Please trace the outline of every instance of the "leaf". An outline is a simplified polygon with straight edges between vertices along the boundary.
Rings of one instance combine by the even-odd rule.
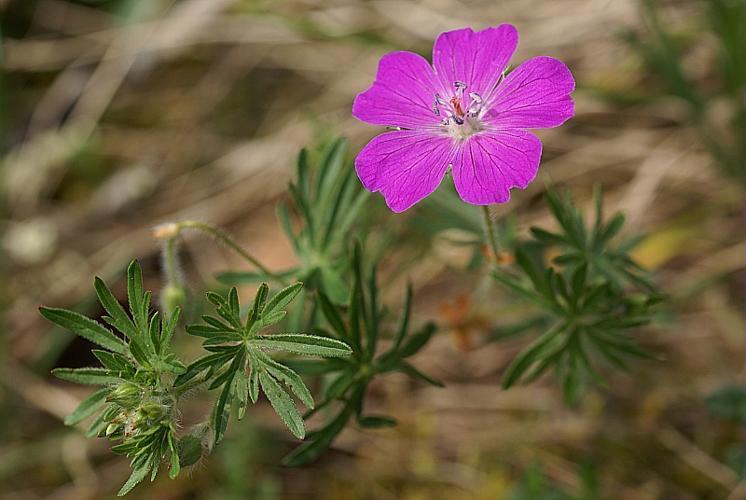
[[[163,325],[162,323],[161,341],[160,339],[161,350],[163,351],[167,350],[170,346],[172,338],[181,315],[181,308],[176,306],[167,321],[165,317],[162,319]]]
[[[214,440],[214,444],[218,444],[222,440],[227,424],[228,417],[226,407],[228,407],[229,409],[232,390],[232,382],[235,375],[236,371],[231,369],[234,367],[232,365],[220,395],[213,410],[213,418],[215,434]]]
[[[340,273],[326,265],[320,269],[321,275],[321,288],[333,303],[338,304],[345,304],[347,300],[348,289]]]
[[[185,373],[176,378],[174,383],[174,387],[177,387],[187,382],[200,373],[212,367],[215,371],[233,358],[238,348],[233,347],[228,350],[203,356],[193,361],[187,367]]]
[[[100,302],[109,315],[113,326],[130,338],[137,338],[138,334],[137,330],[132,320],[104,282],[97,276],[94,281],[94,287]]]
[[[324,451],[328,448],[336,436],[342,431],[349,420],[351,413],[348,408],[344,408],[332,421],[319,431],[314,433],[313,439],[307,441],[299,446],[283,459],[283,463],[287,466],[293,467],[305,464],[315,459]]]
[[[168,437],[168,444],[170,452],[170,456],[169,479],[175,479],[179,475],[180,471],[180,463],[178,451],[178,447],[174,441],[174,437],[173,433],[169,432]]]
[[[141,366],[146,367],[150,367],[150,362],[149,357],[145,349],[141,345],[139,341],[134,338],[130,339],[129,347],[130,352],[135,359]]]
[[[143,293],[144,295],[142,273],[141,268],[137,260],[133,260],[129,265],[127,269],[127,278],[128,300],[131,314],[134,319],[136,324],[139,328],[144,329],[147,322],[147,315],[148,311],[144,308]]]
[[[260,363],[256,360],[255,353],[259,351],[255,351],[253,352],[249,352],[250,362],[249,385],[248,387],[250,400],[255,404],[258,400],[259,384],[259,373],[260,369],[259,365]]]
[[[293,434],[300,439],[305,438],[305,430],[303,420],[295,405],[290,397],[281,387],[273,377],[261,370],[259,377],[262,389],[273,408]]]
[[[249,340],[249,344],[253,347],[261,349],[275,349],[296,354],[329,357],[347,356],[352,352],[349,346],[343,342],[331,338],[301,334],[280,334],[276,335],[266,335]]]
[[[93,414],[105,403],[107,395],[111,392],[111,389],[107,387],[95,391],[82,401],[72,413],[65,417],[64,424],[70,426],[75,425]]]
[[[323,291],[318,292],[318,302],[323,315],[338,337],[345,339],[347,336],[347,332],[341,317],[337,309]]]
[[[229,292],[228,299],[229,308],[230,312],[233,317],[238,317],[240,314],[240,306],[237,289],[236,287],[232,287]]]
[[[444,383],[438,380],[427,375],[416,368],[412,365],[407,362],[401,361],[398,367],[399,370],[413,378],[420,380],[430,385],[438,387],[445,387]]]
[[[375,354],[377,345],[378,335],[378,318],[377,289],[376,277],[377,271],[375,263],[370,272],[368,280],[368,314],[365,316],[370,319],[366,326],[366,355],[367,361],[371,360]]]
[[[313,409],[315,405],[312,395],[300,376],[289,368],[274,360],[259,350],[254,353],[255,358],[262,363],[263,367],[275,378],[285,383],[308,409]]]
[[[299,153],[297,163],[297,169],[298,185],[303,196],[308,197],[310,196],[310,184],[309,175],[308,152],[304,147]]]
[[[120,372],[129,371],[134,373],[135,368],[128,358],[120,354],[102,350],[95,349],[91,351],[102,364],[107,369]]]
[[[339,399],[355,381],[354,375],[355,369],[351,367],[332,379],[332,380],[326,387],[323,394],[324,399]]]
[[[552,345],[550,344],[556,340],[565,328],[565,324],[558,324],[540,337],[513,359],[503,376],[502,386],[505,390],[515,384],[532,364],[539,360],[543,351]]]
[[[333,193],[332,190],[339,172],[343,167],[347,149],[347,141],[343,137],[331,143],[321,163],[318,172],[316,188],[315,192],[318,199],[325,200],[331,197]]]
[[[121,488],[117,494],[117,496],[124,496],[128,493],[138,484],[145,478],[150,471],[149,465],[144,465],[135,469],[134,469],[132,473],[129,478]]]
[[[619,233],[625,222],[625,216],[621,213],[617,213],[597,236],[596,245],[598,249],[602,248],[615,236]]]
[[[410,336],[403,345],[399,353],[401,358],[405,358],[413,355],[416,353],[429,341],[436,329],[435,324],[429,323],[419,332]]]
[[[399,326],[393,345],[390,350],[391,353],[396,352],[399,348],[408,330],[411,313],[411,307],[413,292],[412,284],[409,281],[406,288],[404,304]]]
[[[262,311],[269,291],[269,287],[266,283],[262,283],[257,291],[251,308],[247,320],[247,324],[256,321],[260,314],[260,311]]]
[[[161,349],[161,343],[160,345],[161,335],[161,325],[160,316],[159,312],[155,312],[152,317],[148,328],[149,336],[150,343],[154,349],[155,353],[160,353]]]
[[[542,273],[537,267],[535,263],[528,254],[524,248],[519,247],[515,252],[516,263],[519,265],[529,278],[533,284],[535,289],[541,293],[546,295],[549,291],[547,282],[546,282]]]
[[[61,327],[71,331],[76,334],[100,346],[121,354],[127,354],[127,345],[101,324],[87,317],[72,311],[56,308],[40,307],[39,311],[45,318]]]
[[[238,399],[238,419],[242,420],[245,415],[248,399],[248,379],[245,370],[237,370],[234,382],[235,388],[235,393]]]
[[[562,246],[563,245],[567,245],[567,240],[562,236],[558,234],[550,232],[540,228],[536,227],[531,227],[530,230],[534,238],[544,244],[549,246],[554,245]]]
[[[291,285],[279,291],[265,304],[262,310],[262,316],[269,315],[278,312],[283,312],[289,304],[297,295],[301,290],[304,284],[299,282]]]
[[[294,232],[287,207],[284,203],[277,203],[276,214],[281,226],[287,237],[293,246],[293,247],[297,254],[299,250],[299,246],[297,241],[297,237]]]
[[[571,280],[571,284],[573,292],[573,296],[577,298],[581,297],[581,295],[584,289],[586,281],[588,266],[584,263],[576,269],[572,276]]]
[[[121,378],[114,376],[110,370],[99,368],[80,368],[76,369],[66,368],[57,368],[52,370],[52,374],[61,379],[86,385],[105,385],[120,382]]]
[[[281,321],[287,315],[287,311],[276,311],[274,312],[262,317],[262,322],[261,320],[262,327],[267,327],[275,324]]]

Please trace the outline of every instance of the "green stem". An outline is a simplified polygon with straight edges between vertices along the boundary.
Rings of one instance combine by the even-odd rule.
[[[495,228],[490,214],[488,205],[481,206],[482,210],[486,232],[487,239],[493,253],[494,261],[496,266],[498,261],[499,255],[499,247],[497,239],[496,234]]]
[[[177,241],[175,237],[167,239],[164,243],[163,250],[162,249],[164,271],[167,279],[167,283],[178,286],[182,285],[178,270],[177,251]]]
[[[215,226],[203,222],[191,220],[178,222],[179,229],[195,229],[209,234],[223,243],[258,269],[264,274],[270,277],[277,282],[283,285],[287,284],[284,279],[271,271],[253,256],[243,248],[223,230]]]

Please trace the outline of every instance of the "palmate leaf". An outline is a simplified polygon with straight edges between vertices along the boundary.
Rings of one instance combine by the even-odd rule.
[[[304,373],[328,375],[322,401],[306,413],[307,418],[318,410],[332,405],[341,406],[336,416],[320,429],[310,433],[308,439],[283,460],[288,465],[301,465],[314,459],[326,450],[353,416],[361,427],[377,428],[395,425],[395,419],[381,415],[365,415],[363,410],[365,397],[369,383],[378,376],[393,372],[401,372],[417,380],[437,386],[443,386],[440,382],[417,370],[407,359],[423,349],[435,332],[434,324],[427,324],[415,332],[410,332],[412,286],[408,285],[401,317],[393,332],[388,332],[389,322],[383,323],[384,309],[377,301],[378,287],[376,277],[376,266],[366,264],[361,246],[356,244],[350,257],[350,266],[353,276],[352,291],[348,307],[336,304],[323,293],[316,294],[318,310],[336,337],[349,342],[353,346],[350,358],[332,359],[316,362],[290,361],[291,366]],[[377,353],[380,338],[384,335],[393,341],[384,353]],[[321,325],[319,331],[323,332],[326,325]]]
[[[290,368],[274,360],[264,352],[277,350],[299,355],[329,357],[346,357],[352,352],[349,346],[342,341],[326,337],[294,333],[290,334],[262,334],[263,328],[280,320],[286,313],[285,309],[302,290],[302,283],[294,283],[270,297],[268,284],[264,283],[260,286],[244,321],[240,315],[240,302],[235,288],[231,289],[226,298],[211,292],[209,299],[215,305],[220,318],[209,316],[201,317],[207,325],[191,325],[186,328],[189,333],[205,338],[202,345],[215,353],[194,361],[176,381],[177,388],[189,384],[202,373],[206,374],[203,379],[210,382],[209,389],[222,388],[213,413],[216,444],[224,434],[232,402],[237,402],[239,418],[243,416],[248,400],[256,403],[261,389],[281,419],[295,436],[302,438],[305,432],[302,418],[290,394],[294,394],[306,407],[311,408],[315,407],[312,395],[299,375]]]
[[[537,306],[540,321],[528,323],[524,331],[540,325],[545,330],[512,361],[505,371],[502,386],[508,388],[521,381],[530,382],[551,371],[559,378],[567,401],[574,402],[588,381],[603,382],[595,367],[598,361],[607,361],[616,367],[626,368],[625,357],[652,357],[624,333],[629,329],[649,324],[653,317],[653,307],[660,302],[662,297],[644,271],[627,255],[632,245],[612,246],[614,237],[620,233],[624,223],[624,216],[618,213],[604,223],[600,188],[595,193],[595,219],[588,228],[583,215],[573,204],[570,195],[563,196],[550,189],[546,195],[547,205],[561,228],[556,234],[540,228],[531,228],[533,239],[518,245],[514,252],[517,274],[501,269],[493,274],[494,278],[512,292]],[[550,252],[555,254],[550,267],[543,263]]]
[[[264,276],[259,273],[222,273],[219,278],[221,282],[232,285],[243,282],[272,281],[303,281],[307,290],[322,291],[336,304],[346,304],[349,294],[347,261],[343,257],[349,237],[355,223],[360,221],[364,205],[369,195],[358,182],[348,154],[348,148],[346,139],[339,139],[327,144],[315,165],[311,164],[309,151],[303,149],[298,157],[295,183],[289,184],[290,204],[278,203],[277,208],[277,217],[299,263],[298,267],[273,276]]]

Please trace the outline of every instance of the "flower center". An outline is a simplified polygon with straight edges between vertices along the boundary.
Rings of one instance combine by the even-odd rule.
[[[434,115],[443,117],[441,124],[447,134],[456,139],[464,139],[484,129],[481,119],[484,113],[484,102],[481,96],[475,92],[471,92],[465,95],[467,85],[456,80],[453,84],[455,91],[448,101],[436,93],[434,97],[433,109]]]

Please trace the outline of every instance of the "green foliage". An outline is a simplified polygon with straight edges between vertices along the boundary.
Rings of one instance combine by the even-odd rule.
[[[641,57],[648,71],[661,84],[648,86],[651,90],[645,97],[649,99],[672,96],[682,100],[688,107],[690,119],[702,141],[725,174],[742,180],[746,169],[746,142],[741,139],[746,136],[746,102],[743,97],[746,87],[746,19],[746,0],[713,0],[703,3],[702,18],[707,26],[703,37],[695,38],[685,33],[672,32],[664,18],[660,0],[641,0],[641,10],[646,32],[638,33],[631,31],[625,33],[625,39]],[[718,52],[719,73],[717,85],[699,83],[690,75],[685,63],[684,53],[691,47],[699,46],[714,41]],[[728,102],[728,119],[732,134],[724,134],[712,118],[715,114],[712,110],[722,101]]]
[[[128,285],[129,313],[123,308],[103,281],[96,277],[95,288],[99,299],[107,314],[102,319],[123,337],[118,336],[105,326],[98,322],[71,311],[42,307],[40,311],[48,320],[106,349],[92,351],[103,367],[72,369],[59,368],[52,372],[60,378],[78,383],[104,386],[87,397],[65,421],[66,425],[74,425],[91,416],[98,413],[88,430],[88,435],[108,438],[119,442],[111,450],[129,457],[133,470],[132,475],[118,493],[123,496],[148,475],[154,480],[163,460],[168,459],[171,465],[169,475],[174,478],[179,472],[175,415],[176,400],[171,392],[167,381],[186,372],[184,366],[170,350],[170,344],[179,316],[177,308],[168,321],[149,311],[150,293],[143,291],[142,277],[139,264],[133,260],[128,269]]]
[[[223,440],[232,414],[244,419],[249,405],[263,396],[295,437],[307,440],[285,457],[285,465],[304,465],[321,455],[350,423],[370,430],[397,425],[391,416],[366,413],[365,401],[369,386],[378,377],[397,371],[424,383],[441,387],[442,383],[417,369],[409,360],[427,345],[436,330],[433,322],[411,328],[412,287],[408,284],[398,319],[390,317],[389,310],[380,302],[376,260],[365,256],[361,244],[347,245],[366,198],[346,157],[346,143],[339,139],[326,149],[317,169],[311,169],[305,150],[299,157],[296,182],[290,185],[292,206],[279,205],[278,216],[300,263],[298,267],[274,274],[220,229],[197,221],[173,223],[168,242],[174,243],[181,229],[205,230],[234,250],[261,271],[222,273],[222,282],[262,282],[251,304],[243,308],[235,286],[226,293],[205,292],[215,312],[201,316],[201,322],[185,326],[188,333],[201,339],[206,353],[185,366],[170,349],[180,316],[178,307],[164,313],[150,312],[150,292],[144,292],[140,266],[134,261],[127,270],[128,309],[124,308],[101,279],[95,279],[95,291],[107,315],[99,322],[65,309],[40,308],[46,318],[100,347],[92,351],[102,366],[53,371],[57,377],[76,383],[98,386],[65,421],[71,426],[93,417],[88,434],[116,440],[113,450],[130,458],[133,472],[119,493],[124,495],[149,475],[154,480],[162,462],[168,463],[169,477],[176,477],[181,469],[195,464]],[[625,221],[621,214],[603,221],[600,191],[596,196],[596,216],[590,228],[570,200],[550,191],[546,201],[559,226],[557,233],[532,227],[532,240],[516,243],[516,232],[506,225],[501,244],[515,247],[515,268],[493,272],[494,279],[537,308],[535,316],[502,332],[502,338],[538,330],[538,337],[507,366],[502,383],[505,388],[553,370],[561,379],[567,402],[573,402],[589,379],[600,379],[595,366],[601,359],[624,369],[627,356],[648,357],[627,332],[650,321],[662,297],[644,271],[628,255],[635,241],[612,246]],[[446,197],[428,208],[444,214],[439,226],[422,228],[434,234],[446,229],[459,229],[466,235],[463,244],[473,248],[472,268],[480,265],[483,246],[478,218]],[[214,392],[215,400],[208,417],[179,437],[181,397],[199,388]],[[306,436],[305,420],[323,410],[325,422]],[[322,381],[318,405],[303,377]],[[266,280],[283,283],[300,279],[308,283],[295,282],[272,295]],[[527,483],[529,495],[538,489]],[[274,359],[270,354],[279,352],[283,359]],[[173,267],[178,256],[170,252]],[[303,415],[296,402],[308,409]]]
[[[352,346],[352,356],[347,358],[294,364],[298,371],[310,374],[325,374],[328,382],[323,393],[323,401],[313,410],[307,413],[306,417],[323,408],[338,402],[336,413],[323,427],[313,432],[306,441],[285,458],[285,463],[292,466],[304,464],[313,460],[326,450],[353,417],[361,427],[370,428],[388,427],[396,424],[395,420],[386,416],[364,414],[364,401],[368,386],[375,377],[398,371],[429,384],[443,386],[440,382],[423,373],[407,361],[425,346],[435,331],[435,325],[430,322],[414,333],[410,333],[412,290],[408,285],[400,320],[394,331],[389,332],[383,320],[387,312],[378,304],[378,289],[375,266],[364,266],[362,248],[358,244],[353,249],[350,266],[353,274],[351,295],[348,306],[338,306],[321,290],[317,295],[317,304],[326,324],[317,326],[316,330],[329,338],[334,337]],[[382,338],[390,338],[390,344],[384,352],[378,354],[377,347]]]
[[[494,278],[509,290],[536,306],[540,320],[526,325],[548,325],[542,333],[512,361],[504,373],[503,387],[508,388],[520,381],[531,382],[552,368],[561,378],[566,402],[574,402],[588,379],[602,380],[594,365],[599,358],[626,370],[626,357],[650,357],[627,332],[650,322],[656,305],[663,298],[643,270],[627,254],[635,241],[612,247],[611,242],[623,227],[624,217],[618,213],[607,222],[602,221],[600,190],[595,193],[596,213],[592,228],[587,227],[583,216],[573,205],[569,196],[561,197],[551,189],[546,196],[549,207],[559,226],[559,233],[537,228],[531,228],[533,239],[517,246],[515,256],[517,274],[502,271],[494,273]],[[548,267],[542,264],[551,251],[558,252]]]
[[[266,282],[260,286],[253,303],[243,320],[237,290],[233,287],[225,297],[213,292],[207,292],[207,298],[216,308],[217,316],[202,315],[204,324],[188,326],[187,330],[190,334],[204,338],[203,347],[212,353],[194,361],[176,381],[176,389],[193,384],[195,377],[201,376],[201,380],[211,381],[209,389],[221,389],[211,417],[211,424],[215,432],[215,444],[219,443],[224,434],[232,405],[237,405],[239,419],[244,416],[249,399],[256,404],[260,387],[277,413],[295,436],[301,439],[306,435],[303,420],[290,395],[294,394],[307,408],[314,408],[314,402],[310,392],[298,374],[268,356],[265,351],[277,350],[295,354],[328,357],[341,357],[349,355],[351,351],[348,345],[335,339],[303,334],[263,334],[263,330],[281,320],[286,314],[285,309],[301,290],[303,284],[297,283],[283,289],[268,300],[269,288]]]
[[[333,302],[340,304],[346,300],[349,292],[344,276],[348,270],[343,267],[347,261],[342,257],[352,224],[360,217],[363,204],[369,198],[357,180],[353,166],[347,155],[348,148],[346,139],[338,139],[330,144],[323,153],[318,165],[314,169],[310,164],[308,151],[304,149],[299,154],[296,171],[297,179],[289,187],[292,203],[290,207],[283,203],[278,203],[277,214],[281,225],[300,263],[298,267],[284,271],[278,275],[284,279],[303,281],[309,290],[323,289]],[[228,284],[265,281],[270,281],[272,277],[259,272],[228,272],[217,277],[222,282]],[[297,217],[298,224],[293,223],[293,214]]]
[[[128,269],[127,283],[129,310],[124,309],[102,279],[95,279],[95,291],[107,314],[102,320],[115,330],[70,310],[41,307],[41,314],[54,323],[104,348],[92,350],[102,366],[76,369],[59,368],[52,372],[59,378],[76,383],[103,386],[87,397],[65,421],[66,425],[74,425],[97,414],[88,430],[88,436],[106,437],[118,442],[111,450],[129,457],[133,472],[118,494],[125,495],[146,477],[155,478],[162,462],[167,461],[170,478],[177,477],[182,466],[193,465],[223,437],[232,405],[237,405],[239,419],[244,416],[248,400],[257,401],[260,386],[272,406],[294,435],[302,439],[305,433],[303,420],[290,395],[294,394],[306,407],[313,408],[314,402],[310,392],[298,374],[270,357],[266,352],[277,350],[309,356],[344,357],[352,353],[348,345],[336,339],[302,334],[265,334],[263,330],[282,320],[286,314],[285,310],[302,288],[300,282],[285,288],[270,298],[268,285],[262,284],[248,313],[243,320],[236,288],[231,289],[226,297],[209,291],[206,298],[216,306],[217,316],[203,316],[204,324],[187,326],[188,333],[205,338],[203,346],[210,354],[197,359],[187,367],[174,356],[170,346],[180,315],[178,307],[166,319],[157,312],[150,313],[150,292],[144,292],[140,266],[133,260]],[[209,389],[221,389],[208,422],[195,427],[195,431],[179,439],[176,432],[179,427],[178,401],[188,391],[209,382]]]

